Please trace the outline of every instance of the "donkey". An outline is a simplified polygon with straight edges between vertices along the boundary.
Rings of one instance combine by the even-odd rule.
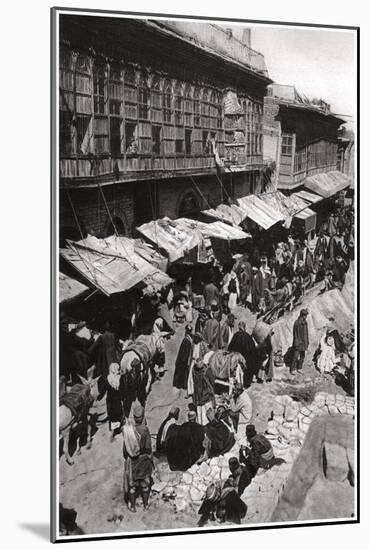
[[[87,370],[88,379],[78,375],[83,384],[76,384],[67,392],[60,396],[59,415],[59,437],[63,439],[63,451],[66,458],[66,462],[70,465],[75,464],[69,453],[69,440],[71,431],[77,427],[84,420],[88,420],[89,410],[97,399],[99,395],[99,391],[97,382],[100,377],[92,378],[95,366]],[[87,421],[88,431],[88,441],[87,448],[91,447],[92,438],[91,433],[91,424]],[[78,436],[77,441],[77,454],[80,454],[80,439]]]

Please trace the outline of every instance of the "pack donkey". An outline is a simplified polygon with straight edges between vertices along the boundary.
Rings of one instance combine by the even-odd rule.
[[[86,423],[88,428],[88,441],[87,448],[90,448],[92,439],[91,432],[91,424],[89,421],[89,413],[90,409],[99,396],[99,391],[97,382],[100,376],[93,378],[93,373],[96,366],[92,366],[87,372],[88,378],[80,377],[82,384],[74,384],[68,392],[60,393],[59,412],[59,437],[63,439],[63,452],[69,465],[72,465],[74,462],[69,453],[69,440],[71,431],[77,427],[80,423]],[[78,436],[77,441],[77,454],[80,454],[80,439]]]

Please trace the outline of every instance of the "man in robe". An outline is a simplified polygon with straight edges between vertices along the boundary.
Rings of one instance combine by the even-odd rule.
[[[240,301],[244,306],[251,305],[251,296],[252,274],[252,269],[249,263],[250,268],[247,267],[246,263],[242,263],[240,271],[238,276],[239,276],[240,297]]]
[[[162,423],[159,428],[156,440],[156,452],[162,454],[166,453],[166,438],[170,427],[176,425],[178,421],[180,410],[178,407],[172,407],[169,412],[168,415]]]
[[[212,302],[215,301],[219,304],[219,291],[215,284],[214,283],[212,279],[211,281],[204,286],[204,290],[203,292],[205,303],[205,307],[209,312]]]
[[[236,317],[231,313],[229,313],[225,321],[221,324],[220,331],[221,345],[221,349],[227,350],[235,332],[235,321]]]
[[[212,351],[216,351],[220,349],[221,342],[220,333],[220,325],[219,321],[215,318],[210,318],[206,320],[204,327],[203,335],[205,340],[209,347]]]
[[[180,346],[177,357],[175,365],[175,370],[173,380],[173,386],[179,389],[187,390],[189,370],[191,364],[192,356],[192,334],[193,330],[191,325],[186,325],[185,330],[185,335]]]
[[[232,397],[230,403],[230,416],[233,422],[234,428],[236,433],[237,433],[239,426],[247,424],[251,421],[252,415],[252,402],[250,398],[242,384],[236,383],[233,390]]]
[[[109,322],[106,322],[104,326],[103,332],[91,346],[89,349],[89,354],[91,363],[96,365],[96,369],[95,374],[103,376],[106,379],[109,373],[109,367],[111,363],[119,363],[119,349],[117,337],[113,331]]]
[[[224,454],[231,450],[235,442],[234,434],[230,425],[225,421],[224,417],[225,407],[218,407],[216,414],[212,408],[207,410],[208,425],[206,425],[207,445],[207,456],[210,458]]]
[[[195,364],[198,360],[203,360],[204,357],[209,350],[207,345],[203,338],[202,334],[195,332],[193,339],[192,352],[191,361],[188,378],[187,388],[187,392],[188,396],[192,396],[194,393],[194,385],[193,372]]]
[[[228,351],[240,353],[244,358],[246,362],[246,370],[244,373],[244,387],[249,387],[253,379],[253,376],[257,374],[258,366],[257,364],[256,349],[255,343],[253,339],[246,331],[246,325],[242,320],[238,325],[238,332],[236,332],[228,346]]]
[[[298,318],[295,322],[293,326],[293,342],[292,346],[293,350],[293,356],[290,371],[292,375],[296,374],[296,370],[301,371],[302,369],[306,351],[309,346],[309,334],[307,320],[308,310],[304,308],[300,312],[300,314]]]
[[[214,390],[215,379],[212,371],[210,367],[206,366],[202,359],[202,358],[196,360],[193,369],[193,392],[192,397],[193,403],[197,409],[197,419],[199,423],[204,426],[207,424],[207,418],[206,413],[208,409],[213,407],[215,399]]]
[[[204,447],[205,429],[197,421],[196,412],[192,410],[188,413],[188,421],[180,425],[173,425],[169,428],[166,439],[166,448],[167,458],[169,466],[172,471],[184,471],[188,469],[200,459],[204,454]]]
[[[148,508],[151,478],[153,468],[152,455],[151,436],[148,428],[146,424],[144,410],[141,405],[136,405],[133,410],[134,422],[127,420],[123,427],[123,455],[125,460],[124,469],[124,491],[129,510],[136,513],[136,499],[140,491],[145,509]]]

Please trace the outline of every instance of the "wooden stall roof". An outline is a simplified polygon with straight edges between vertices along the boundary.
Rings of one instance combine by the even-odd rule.
[[[155,290],[166,286],[172,282],[171,278],[161,270],[147,261],[135,251],[134,241],[126,238],[113,236],[106,239],[99,239],[89,235],[87,238],[77,242],[69,241],[67,247],[60,250],[62,257],[78,271],[87,281],[107,295],[127,291],[138,285],[149,286]]]
[[[231,223],[233,225],[238,225],[246,218],[244,210],[240,206],[236,205],[230,205],[220,204],[214,209],[208,209],[201,212],[205,215],[227,223]]]
[[[89,287],[67,275],[63,273],[59,272],[59,303],[61,304],[65,302],[73,299],[87,291]]]
[[[277,223],[286,219],[280,212],[256,195],[250,195],[237,200],[240,206],[245,213],[246,217],[248,217],[264,229],[268,229]]]
[[[341,172],[337,171],[332,171],[330,172],[317,174],[309,177],[303,182],[304,186],[305,187],[324,198],[328,198],[332,196],[342,190],[348,187],[352,184],[352,179],[345,174]]]
[[[148,240],[156,244],[157,247],[166,251],[171,262],[178,260],[187,252],[201,243],[203,239],[217,238],[223,240],[242,240],[251,236],[239,228],[231,226],[220,221],[209,224],[185,218],[181,218],[174,220],[164,216],[164,218],[146,223],[137,228]]]

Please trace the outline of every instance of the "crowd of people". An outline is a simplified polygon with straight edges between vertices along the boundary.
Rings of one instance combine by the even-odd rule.
[[[245,253],[228,269],[213,262],[211,276],[203,286],[201,305],[196,302],[189,280],[185,288],[158,293],[151,299],[154,318],[150,330],[155,342],[155,349],[147,362],[138,354],[128,365],[121,360],[128,343],[123,343],[110,323],[106,322],[101,333],[91,331],[88,338],[77,335],[79,324],[71,331],[63,315],[60,322],[60,373],[66,382],[77,385],[93,365],[98,378],[99,400],[106,396],[106,417],[113,442],[118,434],[123,433],[124,479],[124,494],[129,510],[136,512],[136,498],[141,494],[144,508],[148,507],[154,465],[151,435],[145,419],[145,405],[153,381],[165,375],[165,340],[174,333],[174,323],[184,324],[184,335],[176,357],[172,384],[188,399],[187,421],[179,425],[180,409],[173,406],[160,426],[156,438],[155,455],[166,459],[172,471],[185,471],[194,464],[228,452],[245,432],[250,445],[241,448],[240,457],[229,460],[230,477],[209,486],[200,510],[200,526],[213,517],[238,523],[246,513],[246,506],[239,498],[260,467],[268,468],[276,463],[271,443],[250,424],[252,417],[252,402],[247,390],[253,382],[262,383],[273,380],[274,355],[272,345],[272,331],[269,323],[298,304],[308,288],[322,281],[321,292],[337,287],[342,288],[349,263],[353,258],[353,215],[351,210],[341,210],[336,215],[332,214],[313,239],[301,241],[289,235],[285,242],[279,242],[265,255],[255,247],[252,254]],[[323,335],[314,359],[317,369],[322,373],[343,373],[355,353],[351,345],[350,352],[335,327],[333,316]],[[308,309],[302,308],[293,328],[293,342],[285,361],[292,375],[302,371],[306,352],[309,348]],[[244,321],[237,322],[234,312],[237,304],[245,307],[262,319],[258,321],[262,336],[256,330],[250,335]],[[217,377],[213,366],[214,358],[227,364],[228,374],[225,379]],[[137,335],[139,323],[132,328],[132,335]]]
[[[232,267],[226,267],[214,264],[210,280],[203,287],[203,300],[205,309],[210,310],[212,302],[218,302],[224,312],[231,312],[238,303],[270,321],[283,314],[286,310],[290,310],[300,302],[306,290],[323,281],[322,292],[336,287],[342,288],[350,262],[354,257],[354,221],[352,209],[342,209],[331,215],[312,238],[303,240],[294,237],[290,234],[282,241],[263,247],[268,253],[260,253],[259,246],[254,246],[252,253],[246,253],[240,256]]]

